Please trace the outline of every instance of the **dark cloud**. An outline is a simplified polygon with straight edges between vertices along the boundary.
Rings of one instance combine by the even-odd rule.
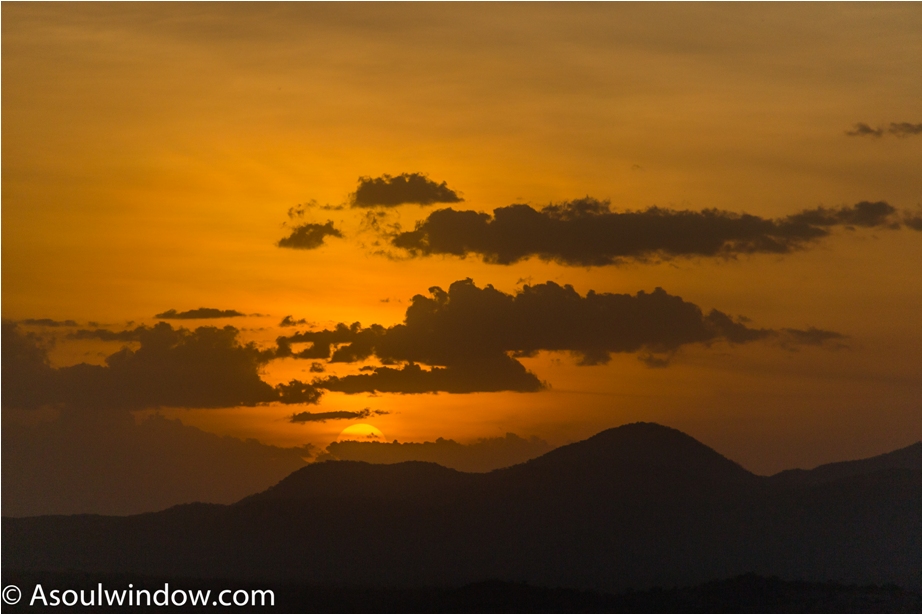
[[[332,221],[328,221],[326,224],[308,223],[297,226],[293,228],[289,236],[278,241],[277,246],[283,248],[300,249],[307,250],[319,248],[324,244],[324,239],[329,236],[343,238],[343,234],[339,230],[335,228]]]
[[[77,407],[124,410],[163,406],[186,407],[225,407],[273,402],[292,403],[317,403],[323,391],[297,381],[274,388],[260,379],[260,368],[275,356],[275,351],[262,351],[252,343],[243,344],[237,339],[238,331],[232,327],[201,327],[193,331],[172,328],[168,323],[160,323],[150,328],[140,327],[126,334],[140,343],[136,350],[125,347],[107,357],[104,365],[81,364],[53,369],[49,364],[46,351],[35,337],[24,333],[14,324],[4,323],[2,338],[2,377],[4,384],[3,405],[12,407],[33,408],[51,404],[63,404]]]
[[[378,367],[367,373],[339,377],[333,376],[313,382],[317,387],[349,394],[377,392],[411,394],[444,392],[455,393],[490,392],[504,391],[535,392],[547,387],[537,377],[516,360],[504,354],[486,357],[482,362],[464,362],[444,368],[436,367],[425,369],[414,363],[406,364],[400,368]]]
[[[844,335],[833,331],[824,330],[809,326],[806,330],[787,328],[782,329],[784,334],[788,336],[796,345],[800,345],[821,346],[825,345],[833,347],[845,347],[841,342],[848,337]]]
[[[913,230],[922,231],[922,215],[908,215],[904,220],[904,224],[908,227],[912,228]]]
[[[338,324],[334,329],[299,333],[278,339],[278,355],[351,363],[377,358],[383,366],[364,366],[358,374],[315,379],[311,384],[318,388],[348,393],[371,392],[420,393],[434,392],[537,391],[546,386],[516,358],[535,355],[538,351],[558,351],[574,353],[582,365],[605,364],[613,353],[637,353],[650,366],[661,366],[677,351],[686,345],[722,342],[741,344],[778,336],[780,332],[747,326],[740,318],[733,318],[715,309],[705,314],[699,307],[661,289],[629,295],[590,292],[583,297],[570,286],[561,286],[551,282],[525,287],[511,295],[489,286],[480,289],[469,279],[453,283],[447,292],[438,287],[430,288],[430,296],[414,296],[403,323],[391,327]],[[807,335],[801,341],[812,343],[813,336]],[[792,344],[800,341],[792,334]]]
[[[885,202],[873,202],[863,201],[851,207],[831,208],[820,207],[789,216],[787,220],[796,224],[802,224],[819,227],[844,226],[877,227],[900,228],[900,223],[896,216],[897,212],[895,208]]]
[[[234,310],[224,310],[213,308],[200,307],[200,308],[188,310],[183,312],[178,312],[174,309],[170,309],[164,312],[156,314],[154,318],[163,319],[213,319],[245,316],[247,314]]]
[[[463,200],[456,192],[447,187],[447,182],[437,183],[429,179],[424,173],[406,173],[393,177],[386,174],[378,178],[360,177],[358,181],[358,187],[352,198],[353,207],[374,207],[378,206],[391,207],[403,204],[411,204],[430,205],[436,203],[455,203]]]
[[[494,209],[493,215],[472,211],[461,211],[450,208],[434,211],[412,231],[397,233],[392,239],[392,244],[416,256],[443,254],[463,257],[475,253],[488,263],[508,265],[533,256],[571,266],[604,266],[630,260],[682,257],[732,257],[742,254],[770,253],[781,254],[801,249],[828,235],[835,226],[900,228],[897,210],[885,202],[862,202],[850,207],[810,209],[784,218],[770,219],[718,210],[682,211],[654,207],[641,211],[612,212],[609,202],[588,198],[550,205],[538,210],[522,203]]]
[[[421,461],[432,462],[461,471],[472,472],[485,472],[521,463],[549,452],[552,448],[547,442],[536,437],[526,439],[508,432],[505,437],[485,438],[469,444],[462,444],[450,439],[439,438],[434,442],[387,443],[375,441],[364,442],[354,441],[332,442],[324,454],[318,455],[317,460],[350,460],[381,464],[390,464],[411,461]]]
[[[853,129],[845,132],[846,136],[867,136],[875,138],[879,138],[884,134],[884,130],[881,128],[873,128],[865,123],[856,123],[853,127]]]
[[[19,321],[22,324],[31,326],[54,327],[73,327],[78,326],[77,322],[73,320],[56,321],[56,320],[45,318],[36,319],[30,318]]]
[[[292,380],[287,384],[280,384],[275,387],[279,397],[278,400],[286,404],[318,404],[323,392],[323,391],[310,384],[296,380]]]
[[[364,419],[374,416],[387,415],[391,412],[366,408],[358,411],[309,412],[302,412],[291,415],[289,422],[295,423],[320,422],[322,423],[331,420],[345,420]]]
[[[197,502],[229,504],[255,492],[264,490],[306,464],[304,458],[312,455],[311,446],[283,448],[211,434],[155,414],[139,422],[129,413],[110,413],[63,411],[39,422],[22,419],[35,412],[12,411],[5,406],[2,415],[2,512],[4,517],[55,514],[136,514],[161,510],[176,505]],[[7,382],[4,378],[4,406],[7,402]]]
[[[874,138],[879,138],[887,134],[903,138],[922,134],[922,123],[916,124],[908,122],[891,122],[886,130],[882,127],[874,128],[865,123],[858,123],[854,125],[853,129],[845,132],[846,136],[866,136]]]
[[[922,134],[922,123],[914,124],[906,122],[901,122],[897,123],[891,123],[888,130],[889,133],[902,138],[908,137]]]
[[[46,389],[54,374],[47,357],[47,349],[40,338],[33,333],[25,333],[13,322],[3,321],[0,337],[2,366],[0,377],[2,384],[2,402],[4,409],[8,407],[27,407],[32,408],[41,405],[40,398],[49,393]]]
[[[300,325],[305,325],[309,322],[305,319],[294,319],[292,315],[286,315],[279,324],[280,327],[292,327]]]

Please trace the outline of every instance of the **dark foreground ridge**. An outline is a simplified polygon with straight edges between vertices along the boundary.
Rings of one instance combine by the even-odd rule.
[[[520,583],[486,581],[453,588],[353,588],[270,582],[266,583],[178,578],[157,578],[119,574],[3,572],[3,585],[17,585],[23,593],[20,604],[4,607],[4,612],[51,611],[58,609],[49,597],[51,590],[83,590],[88,603],[91,591],[102,585],[107,595],[132,587],[149,591],[153,605],[171,597],[170,612],[201,612],[201,605],[177,605],[176,591],[202,594],[208,590],[207,605],[213,607],[223,590],[224,603],[232,602],[235,592],[240,591],[253,600],[247,607],[280,613],[343,614],[419,614],[516,613],[567,614],[571,613],[642,614],[782,614],[806,612],[813,614],[906,614],[922,612],[922,595],[891,586],[863,586],[781,580],[749,574],[730,579],[676,589],[654,589],[613,594],[572,589],[538,587]],[[141,596],[141,607],[130,607],[131,612],[163,611],[163,605],[147,606],[146,595]],[[40,599],[29,605],[36,593],[35,586],[40,584],[49,606],[44,608]],[[167,591],[154,597],[155,592],[166,587]],[[242,603],[244,595],[238,595],[238,603]]]
[[[324,462],[298,470],[272,488],[230,506],[195,504],[131,517],[67,516],[3,519],[3,568],[30,571],[74,570],[105,574],[129,573],[156,577],[218,578],[318,585],[418,588],[428,586],[459,587],[489,580],[611,592],[690,585],[750,573],[792,580],[865,584],[895,584],[911,590],[922,590],[922,472],[914,447],[872,459],[768,478],[756,476],[680,431],[653,424],[639,423],[616,428],[522,464],[484,474],[468,474],[421,462],[380,465],[352,462]]]

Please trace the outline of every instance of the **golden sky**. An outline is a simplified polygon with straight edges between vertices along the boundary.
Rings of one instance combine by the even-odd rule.
[[[334,328],[336,323],[393,326],[403,322],[412,297],[467,279],[512,297],[550,281],[580,295],[653,293],[658,287],[709,314],[713,308],[751,330],[771,330],[763,339],[734,343],[724,333],[657,353],[661,365],[649,367],[651,346],[612,353],[605,364],[581,365],[577,341],[547,342],[525,357],[512,344],[496,350],[522,364],[547,387],[535,392],[342,393],[328,388],[317,405],[257,404],[166,408],[163,413],[211,432],[282,446],[326,445],[355,420],[291,423],[292,412],[382,411],[363,420],[397,441],[472,440],[513,432],[559,445],[626,422],[653,421],[679,428],[759,474],[881,453],[922,439],[922,231],[922,108],[922,8],[917,4],[172,4],[5,3],[2,10],[2,316],[49,343],[52,367],[102,363],[126,341],[74,340],[76,330],[124,331],[156,324],[155,314],[206,307],[249,314],[238,318],[169,321],[174,328],[233,325],[240,340],[270,352],[279,336]],[[537,211],[588,197],[611,203],[602,217],[631,211],[722,212],[721,221],[748,214],[770,224],[807,212],[825,215],[819,235],[775,250],[723,247],[718,254],[684,253],[656,247],[600,264],[537,249],[509,263],[484,262],[483,251],[412,253],[394,244],[395,238],[442,209],[488,213],[518,203]],[[417,173],[455,192],[462,201],[361,207],[354,196],[362,180]],[[259,366],[267,384],[312,380],[311,360],[277,356]],[[329,223],[339,232],[311,250],[277,246],[297,225]],[[382,366],[382,349],[363,361],[325,364],[324,378]],[[858,217],[860,203],[885,203],[891,212],[870,222]],[[478,316],[460,338],[493,342]],[[531,240],[528,228],[515,226],[502,245]],[[41,318],[76,324],[56,327],[22,321]],[[693,241],[710,230],[678,225]],[[578,319],[560,334],[597,323]],[[308,323],[280,328],[285,315]],[[798,338],[814,329],[838,336]],[[303,217],[286,214],[302,204]]]

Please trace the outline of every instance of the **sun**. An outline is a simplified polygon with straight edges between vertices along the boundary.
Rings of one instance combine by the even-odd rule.
[[[341,432],[336,441],[372,441],[385,442],[384,434],[380,430],[373,426],[366,424],[355,424],[346,428]]]

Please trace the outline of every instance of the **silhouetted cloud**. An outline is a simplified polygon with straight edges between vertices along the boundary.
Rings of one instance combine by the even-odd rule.
[[[286,315],[279,324],[280,327],[292,327],[300,325],[304,325],[308,324],[307,319],[294,319],[292,315]]]
[[[2,326],[0,358],[2,362],[2,373],[0,377],[2,384],[2,407],[25,407],[32,408],[43,404],[42,397],[48,394],[47,388],[53,376],[54,371],[49,364],[46,347],[42,345],[42,340],[33,333],[23,332],[13,321],[3,321]]]
[[[901,122],[897,123],[891,123],[888,130],[889,133],[902,138],[918,135],[922,134],[922,123],[914,124],[907,122]]]
[[[498,391],[503,390],[530,392],[542,389],[546,385],[516,359],[545,351],[563,351],[575,354],[582,365],[605,364],[613,353],[639,353],[647,364],[660,367],[682,346],[723,341],[740,344],[779,336],[779,331],[754,328],[715,309],[705,314],[699,307],[658,288],[651,293],[639,292],[635,295],[592,292],[582,296],[571,287],[548,283],[525,287],[511,295],[489,286],[480,289],[469,279],[453,283],[447,292],[438,287],[430,288],[430,296],[414,296],[403,323],[391,327],[338,324],[334,329],[303,332],[278,338],[277,355],[351,363],[377,357],[382,366],[366,366],[357,374],[314,379],[312,383],[317,388],[348,393],[371,392],[417,393]],[[803,341],[813,344],[815,337],[805,333]],[[790,342],[799,343],[795,334]]]
[[[450,439],[439,438],[434,442],[407,443],[370,441],[365,442],[355,441],[332,442],[327,448],[326,452],[318,456],[316,460],[348,460],[382,464],[390,464],[411,461],[421,461],[432,462],[461,471],[472,472],[485,472],[521,463],[549,452],[553,448],[547,442],[536,437],[526,439],[508,432],[505,437],[483,438],[469,444],[462,444]]]
[[[371,372],[339,377],[335,376],[313,381],[317,387],[349,394],[379,392],[409,394],[444,392],[460,393],[510,391],[523,392],[537,392],[546,386],[518,361],[503,354],[486,357],[482,362],[464,362],[444,368],[436,367],[425,369],[414,363],[406,364],[400,368],[378,367]]]
[[[318,404],[323,392],[323,391],[310,384],[296,380],[292,380],[287,384],[278,384],[275,389],[278,393],[279,401],[286,404]]]
[[[246,314],[232,309],[224,310],[213,308],[200,307],[200,308],[179,312],[175,309],[170,309],[164,312],[156,314],[154,318],[161,319],[212,319],[236,317],[244,317]]]
[[[391,412],[380,410],[373,410],[366,408],[358,411],[309,412],[304,412],[296,413],[291,416],[289,421],[293,423],[322,422],[321,423],[331,420],[345,420],[364,419],[373,416],[387,415]]]
[[[135,514],[157,511],[176,505],[197,502],[229,504],[255,492],[266,489],[305,464],[304,458],[312,456],[312,446],[284,448],[212,434],[156,414],[140,421],[128,413],[60,411],[39,422],[22,420],[33,412],[11,411],[7,405],[7,382],[4,378],[2,449],[3,517],[54,514]]]
[[[40,319],[29,318],[20,321],[21,324],[31,326],[54,327],[72,327],[79,326],[77,322],[73,320],[58,321],[47,318],[38,318]]]
[[[322,373],[326,371],[324,364],[321,362],[312,362],[310,368],[309,367],[310,372],[315,373]]]
[[[881,128],[873,128],[865,123],[856,123],[851,130],[844,132],[848,136],[869,136],[875,138],[879,138],[884,134],[884,130]]]
[[[891,122],[886,130],[882,127],[874,128],[865,123],[856,123],[852,129],[844,133],[848,136],[866,136],[874,138],[879,138],[887,134],[903,138],[922,134],[922,123],[898,122]]]
[[[586,198],[547,206],[539,210],[523,203],[495,209],[492,215],[474,211],[461,211],[450,208],[434,211],[413,230],[396,234],[392,239],[392,244],[416,256],[443,254],[463,257],[477,253],[486,263],[508,265],[533,256],[571,266],[604,266],[630,260],[682,257],[732,257],[742,254],[770,253],[782,254],[801,249],[828,235],[834,226],[858,226],[896,229],[901,226],[897,210],[885,202],[862,202],[850,207],[810,209],[784,218],[774,219],[713,209],[701,211],[675,210],[654,207],[641,211],[612,212],[609,202]]]
[[[357,207],[374,207],[378,206],[391,207],[403,204],[411,204],[430,205],[436,203],[455,203],[463,200],[456,192],[448,187],[446,182],[437,183],[429,179],[424,173],[404,173],[395,177],[386,174],[378,178],[360,177],[358,181],[358,187],[352,198],[352,206]]]
[[[809,326],[806,330],[787,328],[782,329],[783,333],[790,337],[797,345],[803,345],[820,346],[833,344],[834,347],[843,347],[841,341],[847,338],[845,335],[832,331],[824,330]]]
[[[806,210],[800,213],[788,216],[787,221],[797,224],[804,224],[812,227],[853,226],[887,228],[897,229],[901,225],[897,216],[897,210],[886,202],[873,202],[863,201],[851,207],[829,208],[820,207],[815,209]]]
[[[274,351],[262,351],[252,343],[240,343],[236,328],[201,327],[193,331],[172,328],[168,323],[160,323],[150,328],[140,327],[126,334],[141,343],[137,349],[125,347],[107,357],[104,365],[81,364],[53,369],[49,364],[46,350],[35,336],[22,333],[15,324],[4,322],[2,338],[2,377],[4,384],[3,405],[12,407],[31,408],[60,403],[79,407],[124,410],[163,406],[186,407],[226,407],[274,402],[291,403],[317,403],[323,391],[297,381],[273,387],[260,379],[259,369],[276,355]]]
[[[307,250],[321,247],[324,243],[324,239],[329,236],[343,238],[342,232],[335,228],[332,221],[328,221],[326,224],[308,223],[297,226],[293,228],[289,236],[278,241],[277,245],[282,248],[301,249]]]

